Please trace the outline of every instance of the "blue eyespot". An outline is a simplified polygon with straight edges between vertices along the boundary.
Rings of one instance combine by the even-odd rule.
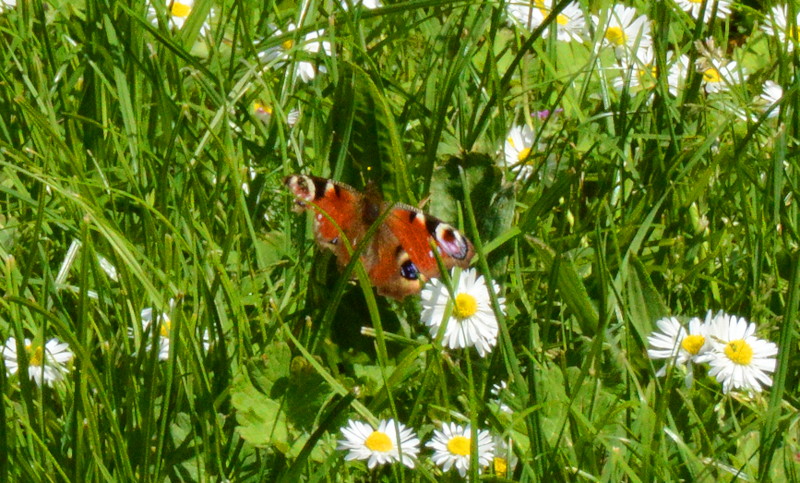
[[[401,276],[409,280],[419,280],[419,271],[415,264],[410,260],[408,260],[401,264],[400,268],[400,272]]]

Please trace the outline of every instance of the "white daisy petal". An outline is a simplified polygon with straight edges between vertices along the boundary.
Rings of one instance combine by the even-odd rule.
[[[693,18],[698,19],[701,11],[705,7],[702,22],[707,24],[711,19],[713,14],[717,18],[724,19],[730,16],[731,12],[731,0],[709,0],[705,1],[693,0],[675,0],[680,8],[690,14]]]
[[[760,100],[763,106],[764,110],[768,110],[780,102],[783,96],[783,90],[780,85],[771,80],[766,80],[763,85],[763,90],[760,96]],[[779,108],[775,108],[769,111],[768,117],[772,118],[778,116],[780,110]]]
[[[352,3],[355,8],[362,7],[368,9],[372,9],[381,8],[382,4],[380,0],[341,0],[340,4],[343,10],[348,11],[349,7],[348,3]]]
[[[789,22],[789,14],[787,4],[773,6],[769,15],[767,15],[765,23],[760,27],[767,35],[776,36],[781,44],[786,46],[788,52],[792,52],[796,44],[800,43],[800,30],[796,27],[800,25],[800,10],[796,10],[796,18],[794,22]]]

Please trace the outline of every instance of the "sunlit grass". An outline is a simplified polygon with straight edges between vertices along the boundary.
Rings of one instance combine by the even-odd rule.
[[[652,50],[643,54],[641,38],[619,43],[622,28],[609,35],[612,2],[541,2],[524,20],[510,21],[506,2],[383,1],[378,9],[330,0],[306,2],[197,1],[172,4],[22,1],[0,12],[0,256],[0,333],[6,370],[0,372],[0,481],[205,481],[396,480],[431,481],[490,473],[517,481],[669,481],[798,480],[795,340],[798,292],[797,54],[780,32],[798,13],[734,4],[705,24],[670,2],[635,2],[635,18],[644,14]],[[418,295],[398,303],[376,295],[359,263],[343,276],[329,252],[316,247],[308,217],[296,214],[282,177],[297,172],[338,179],[361,189],[371,185],[389,199],[418,206],[463,230],[476,247],[473,269],[500,288],[477,300],[493,308],[498,326],[495,345],[483,356],[473,347],[455,348],[429,333]],[[690,380],[683,365],[648,358],[648,338],[662,317],[703,318],[708,311],[740,315],[757,324],[757,337],[779,344],[773,383],[761,391],[727,390],[698,363]],[[350,420],[374,427],[389,418],[400,422],[421,440],[413,469],[391,458],[371,469],[336,449]],[[428,444],[445,423],[472,428],[447,449],[460,466],[443,474]],[[57,378],[23,376],[49,363],[43,346],[55,338],[74,355]],[[487,451],[480,431],[492,434],[495,460],[487,466],[457,457]],[[583,36],[560,35],[563,24],[575,28],[580,12],[587,26]],[[767,79],[783,88],[780,99],[762,95]],[[370,449],[389,447],[377,436]]]

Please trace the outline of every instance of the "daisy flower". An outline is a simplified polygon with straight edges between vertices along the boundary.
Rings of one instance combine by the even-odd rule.
[[[494,448],[494,456],[492,462],[492,468],[496,476],[508,478],[509,473],[513,472],[518,460],[511,448],[513,441],[511,438],[505,439],[498,435],[493,436]]]
[[[779,102],[783,96],[783,91],[782,87],[773,81],[769,80],[764,82],[762,94],[760,96],[760,100],[766,111],[771,108]],[[774,108],[769,112],[768,117],[773,118],[778,116],[779,112],[779,108]]]
[[[772,7],[770,14],[766,19],[766,22],[761,26],[761,30],[767,34],[773,36],[777,36],[780,42],[786,45],[789,52],[792,52],[796,43],[800,43],[800,9],[796,9],[796,19],[790,26],[788,9],[787,5],[777,5]]]
[[[497,320],[491,306],[488,289],[482,276],[478,276],[475,269],[463,270],[458,280],[454,280],[455,288],[455,301],[451,300],[447,287],[438,279],[432,279],[421,292],[422,308],[421,320],[429,327],[431,337],[436,337],[442,325],[446,322],[445,332],[442,341],[442,346],[454,349],[475,346],[480,356],[484,357],[496,345],[498,330]],[[449,320],[443,320],[449,304],[453,304],[452,314]],[[498,301],[504,311],[504,300],[501,296]],[[500,289],[495,282],[493,286],[495,293]]]
[[[724,52],[716,44],[713,38],[709,38],[704,41],[699,40],[695,42],[695,46],[700,55],[696,60],[695,65],[696,71],[702,74],[702,82],[707,93],[723,92],[728,90],[732,85],[743,83],[747,76],[735,61],[730,61],[724,57]]]
[[[548,18],[557,2],[553,0],[534,0],[528,1],[514,0],[506,4],[506,12],[514,22],[530,30],[534,30]],[[586,26],[584,14],[577,2],[572,2],[561,11],[553,22],[558,40],[566,42],[576,41],[581,42],[585,33]],[[550,32],[549,28],[542,33],[542,38],[547,38]]]
[[[651,46],[650,26],[649,21],[645,15],[637,15],[635,8],[617,4],[610,10],[601,11],[599,16],[593,16],[594,23],[603,31],[602,45],[612,46],[619,57],[637,57],[637,51]]]
[[[702,75],[702,82],[707,93],[725,92],[735,85],[743,84],[746,80],[748,76],[745,71],[744,67],[740,67],[736,61],[724,62],[713,61],[707,62],[707,59],[698,59],[697,64],[697,69]]]
[[[686,387],[690,386],[693,379],[693,367],[689,362],[696,362],[712,348],[707,336],[708,327],[713,319],[710,310],[703,323],[697,317],[690,319],[688,332],[675,317],[662,318],[656,322],[660,332],[654,331],[648,338],[648,343],[651,348],[646,352],[651,359],[671,359],[673,365],[686,367]],[[655,374],[659,377],[665,376],[668,363]]]
[[[158,332],[158,345],[159,343],[158,356],[159,360],[165,361],[169,359],[169,353],[171,337],[174,335],[171,325],[171,321],[167,313],[162,312],[153,321],[153,309],[149,307],[142,310],[140,314],[143,330],[145,333],[153,326]],[[208,350],[210,345],[208,339],[208,332],[204,331],[202,342],[205,350]],[[170,310],[174,309],[174,300],[169,300]],[[152,343],[148,346],[148,350],[152,350]],[[155,338],[157,334],[154,333],[149,336]],[[132,335],[133,331],[128,331]]]
[[[261,61],[267,63],[274,61],[276,67],[286,66],[291,59],[291,52],[296,44],[293,38],[285,41],[278,46],[261,51],[258,55]],[[332,49],[329,41],[320,40],[325,32],[322,29],[305,35],[302,40],[302,50],[311,54],[317,54],[321,51],[328,56],[332,56]],[[315,78],[317,71],[325,73],[326,71],[325,67],[321,65],[318,69],[313,62],[301,60],[296,63],[296,72],[304,82],[309,82]],[[293,32],[296,28],[294,24],[290,24],[288,28],[287,32]],[[276,30],[272,35],[279,36],[283,35],[282,30]]]
[[[419,448],[420,441],[412,430],[407,428],[401,423],[390,419],[381,421],[376,431],[371,425],[358,421],[350,420],[347,426],[341,429],[345,439],[339,441],[338,449],[350,451],[344,460],[367,460],[367,465],[370,470],[378,465],[390,464],[398,461],[410,468],[414,468]]]
[[[731,61],[725,58],[724,53],[716,44],[713,38],[709,38],[704,41],[699,40],[695,42],[695,46],[701,56],[696,59],[696,70],[702,74],[702,82],[707,93],[725,92],[729,90],[732,86],[742,84],[747,80],[748,75],[743,67],[739,66],[736,61]]]
[[[166,313],[160,313],[155,320],[155,327],[159,332],[158,340],[159,344],[159,360],[168,360],[169,356],[171,321],[169,317]],[[143,330],[146,332],[153,324],[153,309],[149,307],[142,310],[140,314]]]
[[[705,3],[705,8],[702,21],[708,23],[716,9],[716,17],[720,19],[724,19],[730,16],[731,12],[730,5],[732,0],[675,0],[680,8],[688,13],[695,19],[699,18],[700,13]]]
[[[49,340],[44,346],[33,344],[27,337],[24,341],[24,347],[27,355],[29,376],[40,386],[44,383],[51,383],[61,380],[68,369],[65,365],[72,360],[74,356],[67,343],[63,343],[54,338]],[[10,337],[2,348],[2,353],[5,364],[10,374],[17,374],[19,367],[17,345],[15,337]]]
[[[0,0],[0,11],[3,11],[11,9],[15,7],[17,2],[15,1],[17,0]]]
[[[257,101],[253,103],[252,110],[253,115],[266,124],[268,124],[274,112],[273,108],[266,104]],[[300,114],[298,109],[291,109],[286,116],[286,122],[291,127],[295,125],[299,119]]]
[[[194,0],[166,0],[166,4],[168,16],[168,24],[170,28],[178,30],[182,29],[193,8]],[[148,9],[148,16],[151,18],[154,25],[158,26],[157,14],[157,10],[155,6],[151,4]],[[210,30],[209,22],[204,22],[200,30],[200,35],[206,35]]]
[[[723,392],[727,393],[732,389],[741,389],[759,392],[765,387],[772,385],[772,378],[767,374],[775,371],[778,348],[774,343],[755,337],[756,325],[741,317],[720,313],[715,318],[708,331],[708,336],[712,345],[713,350],[701,358],[710,364],[709,375],[716,378],[723,386]]]
[[[533,168],[529,163],[532,158],[531,153],[534,140],[534,133],[532,129],[528,124],[520,126],[515,126],[511,128],[508,134],[503,148],[505,164],[516,176],[525,179],[532,173]]]
[[[454,423],[443,424],[441,431],[435,429],[433,439],[425,445],[434,450],[432,461],[446,472],[455,466],[461,477],[465,477],[470,465],[471,449],[471,429],[469,425],[463,427]],[[485,467],[493,463],[494,453],[494,440],[487,430],[481,430],[477,432],[478,442],[478,451],[477,455],[479,467]]]

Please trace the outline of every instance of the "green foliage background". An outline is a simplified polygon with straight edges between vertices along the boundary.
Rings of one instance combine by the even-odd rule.
[[[342,9],[337,2],[196,1],[183,29],[169,29],[166,9],[158,4],[155,25],[143,1],[24,1],[0,14],[0,251],[0,336],[68,342],[76,357],[65,380],[40,388],[26,378],[0,371],[0,481],[201,481],[440,480],[438,470],[424,456],[414,471],[397,465],[369,472],[362,463],[347,463],[335,446],[346,420],[396,417],[426,441],[441,421],[469,422],[513,442],[514,480],[667,481],[798,480],[797,360],[798,231],[798,56],[759,30],[768,3],[736,3],[732,19],[699,26],[670,2],[633,2],[652,19],[656,50],[697,55],[692,42],[714,36],[752,75],[723,100],[706,95],[695,72],[677,98],[668,93],[663,74],[653,91],[618,92],[608,80],[614,53],[509,27],[500,2],[421,0],[386,2],[381,9]],[[478,248],[477,269],[501,284],[506,302],[498,348],[483,360],[470,351],[442,352],[419,322],[419,299],[411,298],[401,304],[377,298],[365,282],[353,286],[315,246],[305,217],[297,217],[280,179],[294,171],[327,176],[361,187],[374,180],[387,198],[415,204],[430,195],[429,211],[464,227]],[[760,336],[780,343],[779,368],[773,388],[755,397],[722,394],[718,383],[700,373],[691,389],[677,376],[658,379],[646,352],[646,338],[660,316],[701,317],[709,310],[724,310],[758,322]],[[538,127],[530,178],[515,178],[499,153],[510,127],[527,122]],[[140,311],[149,306],[171,318],[169,359],[159,361],[153,333],[142,330]],[[777,119],[754,110],[751,100],[768,77],[785,87]],[[332,56],[303,51],[302,35],[322,28]],[[295,74],[302,61],[313,62],[318,74],[307,84]],[[490,388],[507,380],[501,399],[513,412],[502,412]],[[272,107],[268,122],[253,114],[255,101]],[[259,53],[284,46],[288,57],[260,58]],[[593,14],[611,3],[593,0],[581,5]],[[116,281],[100,265],[101,256],[116,267]],[[75,241],[81,245],[75,259],[64,259]],[[564,109],[543,121],[532,113]],[[293,109],[301,113],[296,125],[287,121]]]

